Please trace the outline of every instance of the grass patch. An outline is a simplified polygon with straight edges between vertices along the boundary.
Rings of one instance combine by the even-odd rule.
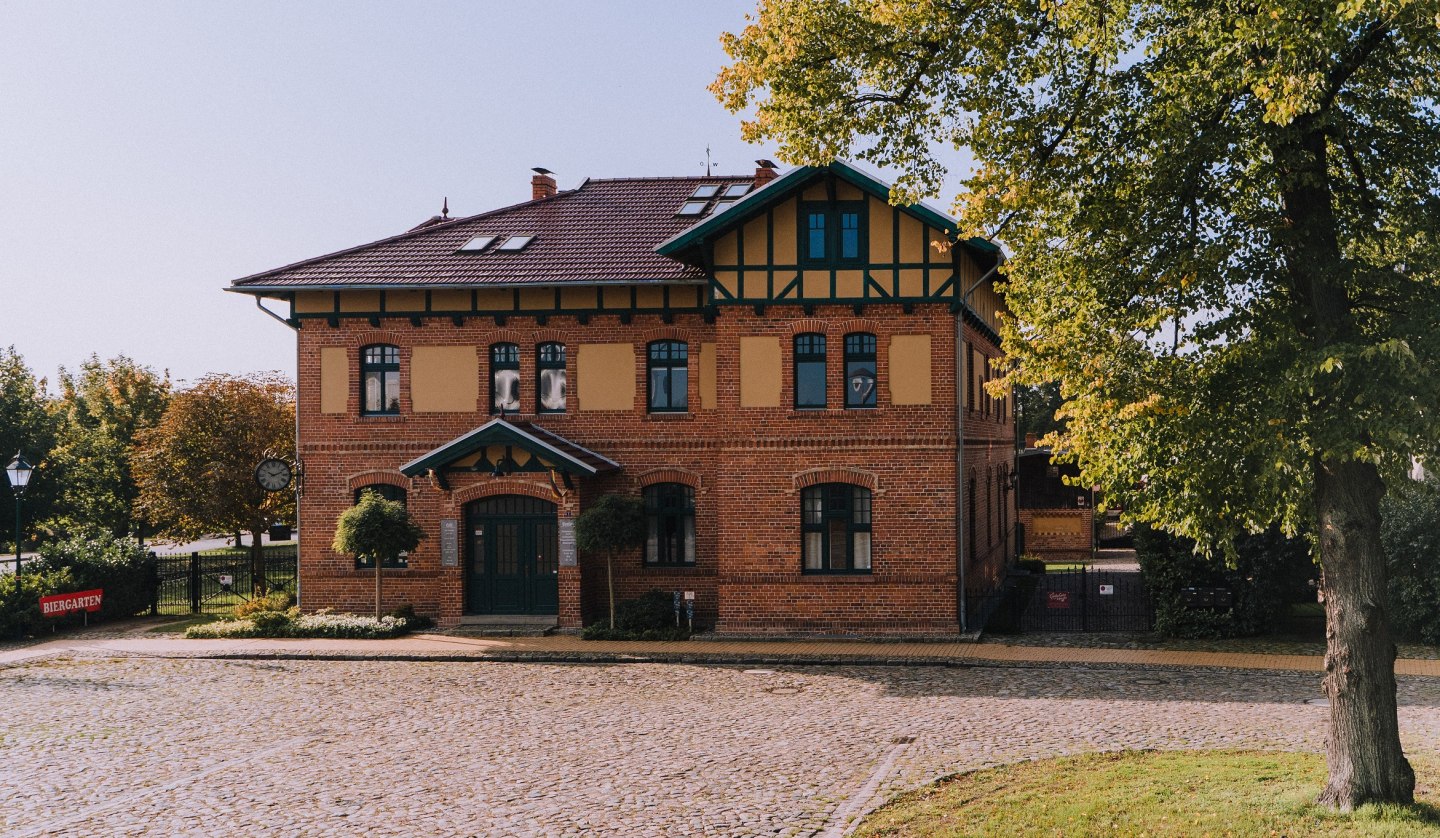
[[[1440,800],[1431,784],[1440,769],[1433,760],[1410,758],[1417,772],[1416,805],[1407,807],[1366,807],[1346,816],[1313,806],[1326,774],[1321,754],[1224,751],[1196,752],[1132,751],[1029,762],[956,776],[898,798],[867,817],[856,836],[1252,836],[1384,836],[1391,838],[1440,835]]]
[[[202,614],[152,627],[148,631],[152,633],[184,633],[189,627],[209,623],[219,619],[219,615]]]
[[[1088,567],[1088,563],[1082,562],[1059,562],[1055,563],[1046,563],[1046,572],[1049,573],[1079,571]]]

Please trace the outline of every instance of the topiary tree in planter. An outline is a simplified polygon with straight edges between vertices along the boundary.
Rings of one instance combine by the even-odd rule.
[[[644,545],[647,533],[644,505],[638,497],[605,493],[578,516],[575,527],[577,547],[586,552],[604,554],[606,563],[610,629],[614,630],[616,609],[613,579],[613,562],[616,554]]]
[[[386,561],[396,561],[401,554],[413,551],[425,536],[424,532],[415,522],[403,503],[385,499],[375,492],[362,492],[359,502],[342,513],[338,521],[332,549],[339,553],[348,554],[373,561],[375,572],[375,619],[382,617],[382,569]]]

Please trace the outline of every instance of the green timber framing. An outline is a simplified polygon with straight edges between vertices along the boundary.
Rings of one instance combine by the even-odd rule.
[[[530,423],[513,423],[502,418],[497,418],[401,466],[399,471],[409,477],[431,474],[442,488],[448,488],[447,474],[462,472],[509,474],[520,472],[548,472],[561,475],[567,488],[572,488],[570,475],[591,476],[618,469],[618,463]],[[517,458],[516,449],[526,455]]]

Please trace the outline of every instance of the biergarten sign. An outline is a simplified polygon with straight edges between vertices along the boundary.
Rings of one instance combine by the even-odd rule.
[[[48,596],[40,598],[41,615],[45,617],[56,617],[80,611],[91,612],[97,612],[101,610],[103,595],[103,589],[95,589],[86,591]]]

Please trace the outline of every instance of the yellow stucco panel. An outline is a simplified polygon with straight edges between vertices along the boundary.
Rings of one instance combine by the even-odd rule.
[[[471,291],[458,289],[433,290],[431,295],[432,305],[432,310],[445,312],[458,311],[466,312],[471,311]],[[512,308],[511,303],[507,301],[503,308]],[[509,292],[503,292],[508,296]]]
[[[320,386],[321,412],[329,414],[345,413],[347,409],[347,400],[349,392],[349,366],[347,349],[343,347],[322,347],[320,351]]]
[[[334,293],[329,291],[316,291],[314,292],[298,292],[295,297],[293,309],[294,313],[330,313],[334,311]]]
[[[852,184],[842,180],[836,180],[836,196],[837,200],[849,201],[854,200],[861,200],[864,196],[860,189]]]
[[[767,266],[770,262],[767,235],[768,221],[766,216],[762,215],[747,222],[743,227],[743,263],[748,266]]]
[[[392,290],[385,292],[385,311],[390,312],[425,312],[425,291]]]
[[[633,343],[617,344],[583,344],[578,347],[576,365],[578,408],[582,411],[627,411],[633,409],[635,401],[636,352]]]
[[[662,308],[664,304],[664,290],[662,286],[654,285],[637,286],[636,293],[636,302],[638,308]]]
[[[926,227],[926,242],[927,262],[937,264],[948,262],[950,258],[948,247],[948,238],[942,231],[932,227]],[[941,250],[944,246],[947,250]]]
[[[891,270],[872,270],[868,272],[871,278],[878,285],[884,290],[884,296],[893,296],[894,290],[895,272]],[[882,296],[873,286],[867,286],[868,295],[872,297],[878,297]]]
[[[718,396],[716,351],[716,343],[702,343],[699,348],[699,391],[702,410],[711,410],[717,408]]]
[[[900,261],[906,263],[920,263],[925,261],[926,244],[925,239],[925,225],[917,219],[902,211],[900,215]]]
[[[823,201],[828,199],[828,191],[823,181],[810,185],[802,194],[802,198],[807,201]]]
[[[740,403],[742,407],[778,407],[781,402],[781,348],[779,339],[771,336],[740,337],[739,369],[740,373]]]
[[[476,412],[479,395],[477,354],[474,346],[415,346],[411,355],[411,397],[413,411],[417,413],[438,412]]]
[[[864,284],[864,272],[859,270],[841,270],[836,272],[836,298],[858,298],[863,296]]]
[[[733,296],[740,297],[740,278],[738,273],[733,271],[715,271],[715,278],[718,284]]]
[[[597,289],[593,286],[583,286],[579,287],[562,287],[561,292],[561,304],[564,309],[591,309],[597,307]]]
[[[828,270],[808,270],[803,272],[802,289],[802,296],[808,299],[822,299],[831,297],[830,274]]]
[[[906,297],[923,297],[925,293],[924,276],[925,278],[925,269],[900,269],[899,274],[899,296]]]
[[[896,210],[887,203],[872,197],[868,205],[869,261],[873,264],[892,264],[894,260],[893,243],[893,214]]]
[[[554,308],[555,292],[554,288],[522,288],[520,292],[520,309],[533,311],[540,310],[549,310]]]
[[[736,231],[729,231],[719,237],[716,241],[714,247],[714,256],[715,264],[721,266],[735,266],[740,264],[738,252],[738,240]]]
[[[380,308],[380,291],[345,291],[340,293],[340,312],[378,312]]]
[[[514,292],[507,289],[479,289],[475,293],[477,311],[509,311],[514,309]],[[469,292],[460,292],[467,295],[460,307],[468,311],[470,305]],[[432,296],[432,304],[435,309],[441,310],[441,299],[437,296]],[[459,304],[458,299],[446,301]]]
[[[631,309],[631,288],[627,286],[603,286],[603,307],[607,309]]]
[[[889,352],[889,368],[891,403],[901,405],[927,405],[932,403],[931,335],[896,335],[891,338]]]
[[[798,262],[797,249],[797,200],[792,198],[776,206],[772,212],[774,228],[774,261],[776,265],[794,265]]]

